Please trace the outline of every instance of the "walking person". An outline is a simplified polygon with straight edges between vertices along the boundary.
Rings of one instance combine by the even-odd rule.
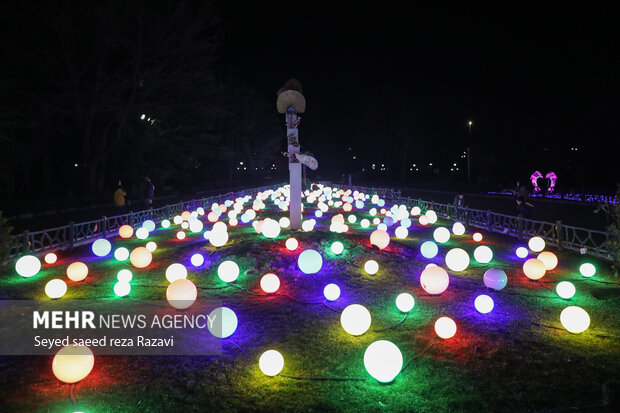
[[[155,187],[151,180],[149,176],[146,176],[145,179],[144,186],[145,184],[144,193],[144,206],[148,209],[152,207],[154,196],[154,191]]]
[[[454,217],[457,219],[461,219],[462,211],[464,207],[465,209],[464,194],[460,191],[455,197],[453,202],[454,212]]]
[[[126,196],[127,194],[122,185],[121,179],[120,181],[119,179],[117,187],[113,195],[113,201],[116,208],[117,214],[122,214],[125,212],[126,200]]]

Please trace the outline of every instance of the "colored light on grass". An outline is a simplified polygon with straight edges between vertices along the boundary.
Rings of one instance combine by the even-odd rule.
[[[338,255],[342,253],[344,249],[344,248],[343,244],[339,241],[334,241],[336,242],[332,243],[331,248],[330,248],[333,253]]]
[[[438,243],[442,244],[448,242],[450,238],[450,232],[447,228],[443,227],[439,227],[434,230],[433,235],[434,240]]]
[[[227,282],[232,282],[236,280],[239,276],[240,270],[238,266],[234,261],[226,260],[219,265],[217,270],[218,276],[222,281]]]
[[[488,246],[482,245],[483,246],[478,246],[474,251],[474,257],[477,262],[482,264],[486,264],[490,262],[493,258],[493,254],[492,250]]]
[[[87,277],[88,273],[88,269],[87,265],[81,262],[74,262],[67,267],[66,273],[69,279],[73,281],[78,282],[83,280]]]
[[[590,263],[584,263],[579,267],[579,271],[582,276],[588,278],[589,278],[595,275],[596,271],[596,269],[594,265]]]
[[[489,296],[484,294],[476,297],[474,301],[474,305],[477,311],[482,314],[487,314],[493,310],[494,306],[494,300]]]
[[[449,276],[445,269],[441,267],[434,265],[436,266],[431,266],[424,269],[420,277],[420,283],[423,289],[428,293],[432,295],[442,294],[449,286]]]
[[[585,310],[580,307],[576,306],[569,306],[562,311],[560,315],[560,319],[561,323],[566,330],[570,332],[575,334],[580,333],[584,331],[589,327],[590,323],[590,318],[588,314]]]
[[[379,268],[379,267],[378,263],[374,260],[367,260],[364,265],[364,269],[367,274],[372,275],[376,274]]]
[[[491,288],[498,291],[503,289],[507,284],[507,278],[506,274],[503,270],[499,269],[491,268],[484,273],[483,280],[486,287]]]
[[[447,317],[440,317],[435,323],[434,327],[436,333],[440,338],[444,339],[448,339],[452,337],[456,334],[457,328],[456,324],[451,318]]]
[[[57,352],[53,359],[52,366],[52,370],[56,378],[62,382],[70,384],[78,382],[88,376],[94,365],[94,356],[92,352],[88,347],[71,345],[64,347]]]
[[[204,264],[205,260],[204,256],[203,255],[199,253],[196,253],[191,256],[190,261],[193,266],[198,267]]]
[[[312,249],[308,249],[303,251],[298,258],[298,265],[301,271],[306,274],[314,274],[318,272],[322,267],[323,262],[322,257],[318,252]]]
[[[386,383],[393,381],[400,372],[403,366],[403,359],[402,354],[398,347],[390,341],[384,340],[378,340],[368,346],[364,354],[364,365],[368,373],[379,382]]]
[[[421,254],[426,258],[429,259],[433,258],[437,255],[438,251],[438,247],[437,246],[434,242],[430,241],[426,241],[421,245],[420,250]]]
[[[66,283],[62,280],[58,279],[53,279],[48,282],[45,287],[45,291],[46,295],[50,298],[55,299],[62,297],[66,293],[67,289]]]
[[[527,248],[523,247],[518,247],[515,252],[518,258],[526,258],[529,254],[529,252]]]
[[[575,294],[576,293],[576,289],[574,285],[570,282],[568,281],[561,281],[556,287],[556,292],[560,297],[564,299],[568,299],[572,298]]]
[[[180,310],[188,308],[195,302],[197,295],[197,290],[195,285],[189,280],[185,278],[181,278],[171,283],[167,288],[166,293],[166,297],[170,305],[175,308]]]
[[[130,257],[130,261],[134,267],[139,268],[146,268],[151,263],[152,259],[152,253],[144,247],[138,247],[131,251]]]
[[[541,252],[545,247],[545,240],[540,237],[536,236],[531,238],[528,242],[528,245],[529,249],[535,252]]]
[[[227,307],[218,307],[211,312],[208,317],[209,320],[215,320],[212,322],[208,322],[207,325],[211,334],[218,338],[228,338],[236,331],[238,324],[238,319],[234,311]]]
[[[546,268],[545,264],[541,261],[535,258],[531,258],[526,261],[523,265],[523,271],[526,276],[527,277],[532,280],[537,280],[543,277],[546,272]]]
[[[333,283],[329,283],[331,284],[326,285],[323,291],[324,297],[329,301],[334,301],[338,299],[340,297],[341,293],[339,286]]]
[[[460,248],[454,248],[449,251],[446,255],[445,259],[447,267],[453,271],[463,271],[469,266],[470,260],[469,256],[466,251]]]
[[[369,311],[363,306],[359,304],[351,304],[342,311],[340,320],[343,328],[346,332],[352,335],[357,336],[364,334],[370,326],[371,322],[371,316]]]
[[[119,281],[114,285],[114,292],[117,296],[122,297],[126,296],[130,293],[131,289],[131,285],[127,282]]]
[[[275,293],[279,289],[280,285],[280,281],[277,275],[272,273],[267,273],[261,277],[260,284],[262,290],[266,293]]]
[[[92,251],[95,255],[99,257],[103,257],[109,254],[111,250],[112,246],[110,242],[106,239],[101,239],[94,241],[91,247]]]
[[[275,376],[279,374],[282,370],[284,366],[284,361],[283,357],[279,351],[273,350],[267,350],[260,356],[259,361],[259,368],[265,375],[270,376]]]
[[[117,261],[126,261],[129,257],[130,254],[128,249],[124,247],[118,247],[114,252],[114,256]]]
[[[395,302],[398,309],[401,311],[406,313],[410,311],[414,308],[415,303],[415,299],[414,298],[411,294],[407,293],[402,293],[397,296],[397,297]]]
[[[50,264],[50,265],[56,263],[57,261],[57,255],[54,253],[49,253],[45,255],[44,258],[45,263]]]
[[[286,240],[285,245],[288,250],[293,251],[297,249],[299,245],[299,242],[294,238],[290,238]]]

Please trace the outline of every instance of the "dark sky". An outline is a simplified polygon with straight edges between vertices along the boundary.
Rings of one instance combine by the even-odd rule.
[[[620,113],[619,15],[617,9],[561,7],[554,9],[504,7],[500,8],[403,8],[391,2],[374,2],[372,7],[361,9],[358,2],[348,10],[297,2],[279,6],[267,1],[248,6],[226,1],[223,6],[225,38],[222,61],[235,70],[252,86],[273,95],[286,79],[295,77],[302,81],[308,106],[300,131],[300,142],[319,156],[331,161],[351,145],[369,161],[381,161],[381,138],[359,127],[373,111],[405,102],[414,106],[418,114],[415,145],[421,145],[419,162],[452,162],[463,149],[468,120],[474,121],[473,136],[479,151],[494,155],[500,163],[511,162],[509,167],[569,171],[577,168],[593,175],[612,174],[611,182],[620,178],[617,169],[609,166],[616,156],[611,150],[619,139],[620,130],[617,118]],[[578,154],[571,149],[578,146]]]

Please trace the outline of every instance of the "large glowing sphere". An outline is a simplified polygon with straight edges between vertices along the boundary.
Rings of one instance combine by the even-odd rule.
[[[286,217],[281,217],[278,222],[281,228],[288,228],[290,225],[290,219]]]
[[[493,253],[491,249],[487,246],[481,245],[483,246],[478,246],[474,251],[474,257],[477,262],[482,264],[486,264],[490,262],[491,261],[493,257]]]
[[[128,283],[130,282],[132,278],[132,274],[130,270],[126,269],[122,269],[124,270],[120,270],[117,275],[117,279],[119,282],[123,282]]]
[[[580,274],[584,277],[589,278],[595,275],[596,271],[596,269],[594,265],[590,263],[583,263],[579,268]]]
[[[374,260],[367,260],[364,265],[364,269],[367,274],[372,275],[376,274],[379,268],[379,267],[378,263]]]
[[[152,259],[152,254],[149,250],[144,247],[138,247],[131,251],[130,257],[130,261],[134,267],[139,268],[145,268],[151,263]]]
[[[562,311],[560,317],[561,323],[566,330],[572,333],[580,333],[584,331],[589,327],[590,323],[590,318],[588,314],[585,310],[580,307],[576,306],[569,306]]]
[[[340,297],[341,291],[338,285],[334,284],[335,283],[331,283],[327,285],[326,285],[323,291],[325,298],[329,301],[334,301],[338,299]]]
[[[106,239],[99,239],[95,241],[94,241],[91,247],[92,251],[96,256],[103,257],[109,254],[111,250],[112,247],[110,242]]]
[[[423,256],[428,259],[433,258],[437,255],[438,251],[438,248],[436,244],[432,241],[425,241],[420,247],[420,251]]]
[[[531,238],[528,242],[528,245],[529,249],[535,252],[541,252],[545,247],[545,240],[540,237],[536,236]]]
[[[313,230],[314,228],[314,221],[312,220],[304,220],[302,224],[302,230],[308,232]]]
[[[454,235],[460,236],[464,234],[465,232],[465,227],[462,223],[458,222],[456,222],[453,224],[452,231]]]
[[[228,242],[229,236],[227,231],[219,231],[217,230],[213,231],[213,229],[210,233],[209,237],[209,241],[212,245],[216,247],[220,247],[224,245]]]
[[[149,241],[145,246],[148,251],[153,252],[157,249],[157,244],[155,242],[151,241]]]
[[[472,237],[475,242],[479,242],[482,241],[483,237],[481,233],[475,232]]]
[[[390,239],[389,235],[385,230],[381,230],[377,229],[371,233],[370,240],[371,244],[376,246],[380,249],[384,249],[385,248],[389,245]]]
[[[493,299],[489,296],[484,294],[477,296],[475,300],[474,301],[474,305],[477,311],[481,313],[482,314],[486,314],[492,311],[494,307],[494,303]]]
[[[135,233],[137,238],[143,240],[147,238],[148,238],[149,232],[147,228],[141,227],[142,228],[138,228]]]
[[[340,320],[342,326],[346,332],[352,335],[357,336],[364,334],[369,328],[371,324],[371,316],[369,311],[363,306],[359,304],[351,304],[342,311]]]
[[[400,239],[404,239],[407,238],[408,234],[408,230],[407,228],[403,226],[400,226],[396,228],[395,232],[395,236]]]
[[[442,244],[448,242],[450,238],[450,232],[447,228],[443,227],[439,227],[434,230],[433,234],[433,238],[434,238],[436,242]]]
[[[430,210],[425,213],[425,215],[428,219],[428,223],[432,224],[436,222],[437,220],[437,215],[434,210]]]
[[[290,238],[286,240],[285,245],[288,250],[293,251],[297,249],[299,245],[298,241],[294,238]]]
[[[130,254],[128,249],[124,247],[118,247],[114,252],[114,256],[117,261],[125,261],[129,258],[129,254]]]
[[[169,265],[165,273],[167,280],[171,283],[179,279],[187,278],[187,271],[186,267],[182,264],[178,263],[174,263]]]
[[[189,230],[193,233],[197,233],[202,231],[204,226],[203,225],[202,221],[201,221],[198,219],[193,219],[189,224]]]
[[[338,255],[342,253],[344,249],[344,248],[343,244],[339,241],[335,241],[331,246],[331,250],[333,253]]]
[[[496,290],[500,290],[504,288],[507,284],[507,278],[506,274],[503,270],[499,269],[492,268],[488,270],[484,273],[483,281],[486,287]]]
[[[419,224],[425,226],[429,224],[429,222],[428,217],[425,215],[421,215],[419,218]]]
[[[94,365],[94,356],[91,350],[85,346],[70,345],[64,347],[57,352],[53,359],[52,366],[52,370],[57,379],[66,383],[75,383],[85,378],[91,371]]]
[[[131,287],[129,283],[128,282],[118,281],[114,286],[114,292],[117,296],[122,297],[126,296],[130,293]]]
[[[205,260],[203,255],[199,253],[196,253],[191,256],[190,261],[191,262],[193,266],[198,267],[204,264]]]
[[[266,218],[262,226],[262,235],[266,237],[267,238],[276,238],[280,233],[281,228],[280,224],[276,221],[272,219]]]
[[[119,236],[124,239],[129,238],[133,235],[134,231],[132,227],[129,225],[122,225],[119,229]]]
[[[53,264],[56,263],[57,259],[57,255],[54,253],[49,253],[45,255],[44,258],[45,263],[49,264]]]
[[[41,268],[41,264],[40,260],[36,257],[31,255],[26,255],[17,260],[15,267],[17,273],[21,276],[26,278],[31,277],[35,275],[39,272]]]
[[[318,272],[321,268],[323,263],[322,256],[316,251],[312,249],[308,249],[303,251],[298,258],[298,265],[301,271],[306,274],[314,274]]]
[[[529,252],[527,248],[523,247],[518,247],[515,252],[518,258],[526,258],[529,254]]]
[[[218,307],[211,312],[208,317],[209,320],[213,320],[213,322],[208,322],[208,329],[216,338],[226,338],[231,336],[235,332],[238,325],[238,319],[234,311],[227,307]]]
[[[538,255],[537,259],[543,262],[548,272],[549,271],[555,269],[558,264],[558,260],[557,256],[553,253],[549,251],[543,251]]]
[[[364,354],[364,365],[368,373],[379,382],[386,383],[393,381],[396,376],[400,373],[403,365],[403,359],[402,354],[398,347],[390,341],[384,340],[378,340],[369,345]]]
[[[260,356],[259,361],[259,368],[265,375],[270,376],[275,376],[279,374],[282,370],[284,366],[284,360],[282,354],[275,350],[267,350]]]
[[[238,266],[234,261],[226,260],[219,265],[217,270],[218,276],[222,281],[227,282],[232,282],[236,280],[239,276],[240,270]]]
[[[396,301],[396,305],[399,310],[406,313],[412,310],[415,304],[415,300],[414,298],[411,294],[407,293],[402,293],[397,296]]]
[[[529,279],[533,280],[537,280],[543,277],[546,272],[546,268],[545,264],[541,261],[535,258],[531,258],[526,261],[523,265],[523,272]]]
[[[166,297],[170,305],[175,308],[180,310],[188,308],[195,302],[197,295],[197,290],[193,282],[185,278],[181,278],[171,283],[166,290]]]
[[[88,274],[88,268],[85,263],[79,262],[74,262],[68,266],[66,272],[69,279],[73,281],[78,282],[84,280]]]
[[[370,223],[371,222],[367,219],[363,219],[360,221],[360,225],[363,229],[367,229],[369,227]]]
[[[261,277],[260,284],[262,290],[267,293],[275,293],[280,286],[280,281],[276,274],[271,273],[267,273]]]
[[[155,230],[156,226],[155,222],[152,220],[148,219],[144,221],[142,225],[143,228],[147,229],[147,231],[151,232]]]
[[[434,326],[435,331],[440,338],[444,339],[448,339],[454,336],[457,330],[456,324],[451,318],[447,317],[440,317],[436,322]]]
[[[170,227],[171,224],[169,220],[168,219],[164,219],[161,224],[162,226],[162,228],[166,229]]]
[[[441,267],[437,266],[431,266],[424,269],[420,277],[420,283],[423,289],[428,293],[434,295],[443,293],[448,287],[449,283],[449,276],[445,269]]]
[[[45,292],[48,297],[54,299],[62,297],[66,293],[67,289],[67,285],[63,280],[57,279],[53,279],[48,282],[45,287]]]
[[[470,260],[469,256],[466,251],[460,248],[451,249],[446,255],[445,259],[447,267],[453,271],[463,271],[469,266]]]
[[[575,294],[576,290],[574,285],[571,282],[567,281],[561,281],[556,287],[556,292],[560,297],[564,299],[568,299],[572,298]]]

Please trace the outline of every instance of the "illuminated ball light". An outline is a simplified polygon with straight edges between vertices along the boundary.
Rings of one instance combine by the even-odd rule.
[[[588,314],[585,310],[580,307],[576,306],[569,306],[562,311],[560,315],[560,319],[561,323],[566,330],[570,332],[575,334],[580,333],[584,331],[589,327],[590,323],[590,318]]]
[[[49,253],[45,255],[44,258],[45,263],[50,264],[50,265],[56,263],[57,261],[57,255],[54,253]]]
[[[446,255],[445,259],[447,267],[453,271],[463,271],[469,266],[470,260],[469,256],[466,251],[460,248],[454,248],[449,251]]]
[[[422,273],[420,277],[420,283],[422,287],[428,294],[435,295],[443,293],[447,289],[449,285],[449,276],[445,269],[436,265],[425,268]]]
[[[261,231],[262,231],[262,235],[268,238],[272,239],[277,237],[280,233],[281,227],[279,223],[273,219],[267,218],[263,223]]]
[[[523,247],[518,247],[515,252],[518,258],[526,258],[529,254],[529,252],[527,248]]]
[[[64,347],[57,352],[53,359],[52,366],[52,370],[57,379],[65,383],[72,384],[84,379],[91,371],[94,365],[94,356],[92,352],[88,347],[71,345]]]
[[[360,225],[363,229],[367,229],[369,227],[370,223],[371,222],[367,219],[363,219],[360,221]]]
[[[594,265],[590,263],[584,263],[579,267],[579,271],[582,276],[588,278],[589,278],[595,275],[596,271],[596,269]]]
[[[186,236],[185,232],[181,231],[178,231],[176,235],[177,239],[182,240],[186,238]]]
[[[403,239],[407,238],[408,234],[408,229],[403,226],[396,227],[395,234],[398,239]]]
[[[371,316],[369,311],[363,306],[359,304],[351,304],[342,311],[340,319],[343,329],[348,333],[352,335],[357,336],[364,334],[369,328],[371,324]]]
[[[302,224],[302,230],[306,232],[309,232],[313,230],[314,228],[315,223],[314,220],[304,220]]]
[[[433,235],[434,240],[438,243],[442,244],[448,242],[450,238],[450,232],[447,228],[443,227],[439,227],[434,230]]]
[[[189,223],[187,222],[182,222],[181,227],[183,229],[188,229],[189,227]]]
[[[419,224],[425,226],[429,224],[429,220],[427,216],[425,215],[421,215],[419,219]]]
[[[558,264],[558,260],[557,256],[553,253],[548,251],[543,251],[538,255],[537,259],[543,262],[545,266],[547,271],[548,271],[552,270],[556,268]]]
[[[282,370],[284,366],[284,360],[282,354],[275,350],[267,350],[260,356],[259,361],[259,368],[265,375],[270,376],[275,376],[279,374]]]
[[[67,289],[67,285],[63,280],[57,279],[53,279],[48,282],[45,287],[45,291],[46,295],[50,298],[55,299],[62,297],[66,293]]]
[[[493,257],[493,253],[491,249],[487,246],[481,245],[483,246],[478,246],[474,251],[474,257],[477,262],[482,264],[486,264],[490,262],[491,261]]]
[[[143,240],[147,238],[148,238],[149,232],[147,228],[141,227],[142,228],[138,228],[135,233],[137,238]]]
[[[222,281],[227,282],[231,282],[235,281],[238,277],[240,272],[238,265],[234,261],[226,260],[219,265],[217,270],[218,276]]]
[[[260,284],[262,290],[266,293],[275,293],[279,289],[280,285],[280,281],[277,275],[272,273],[267,273],[261,277]]]
[[[106,239],[99,239],[95,241],[94,241],[91,247],[92,251],[95,255],[99,257],[103,257],[109,254],[111,250],[112,247],[110,242]]]
[[[324,297],[329,301],[334,301],[338,299],[340,297],[341,293],[339,286],[333,283],[329,283],[331,284],[326,285],[323,291]]]
[[[166,290],[166,297],[170,305],[175,308],[180,310],[188,308],[194,303],[197,297],[197,290],[195,285],[189,280],[185,278],[181,278],[171,283]]]
[[[384,230],[377,229],[371,233],[370,239],[370,243],[373,245],[377,246],[381,250],[385,248],[389,245],[390,239],[389,234]]]
[[[31,277],[35,275],[39,272],[41,268],[41,264],[40,260],[36,257],[31,255],[27,255],[22,257],[16,262],[15,267],[17,273],[21,276],[27,278]]]
[[[114,255],[115,259],[118,261],[125,261],[129,258],[129,254],[130,254],[128,249],[124,247],[120,247],[115,250]]]
[[[119,236],[122,238],[126,239],[132,237],[132,236],[134,232],[133,228],[129,225],[122,225],[119,229]]]
[[[138,247],[131,251],[130,257],[130,261],[133,266],[137,268],[146,268],[151,263],[152,259],[152,254],[149,250],[144,247]]]
[[[286,240],[285,245],[288,250],[293,251],[297,249],[299,245],[299,242],[294,238],[290,238]]]
[[[440,338],[444,339],[448,339],[452,337],[456,334],[457,328],[456,324],[451,318],[447,317],[440,317],[435,323],[434,327],[436,333]]]
[[[286,217],[281,217],[278,222],[281,228],[288,228],[290,225],[290,219]]]
[[[230,337],[236,330],[238,325],[238,319],[234,311],[227,307],[219,307],[210,312],[208,319],[210,320],[214,320],[213,323],[209,322],[207,324],[210,333],[216,337],[221,339]]]
[[[455,222],[453,225],[452,230],[453,234],[459,236],[463,235],[465,232],[465,227],[462,223],[458,222]]]
[[[203,227],[203,223],[198,219],[193,219],[189,224],[189,230],[193,233],[197,233],[202,231],[204,226]]]
[[[474,233],[472,237],[475,242],[479,242],[482,241],[483,237],[482,234],[477,232],[478,233]]]
[[[494,300],[489,296],[484,294],[478,296],[474,301],[474,306],[479,313],[484,314],[488,314],[493,310],[494,306]]]
[[[146,229],[149,232],[151,232],[155,230],[156,226],[155,222],[151,220],[145,220],[142,225],[142,227]]]
[[[343,244],[339,241],[335,241],[337,242],[332,243],[331,247],[331,251],[335,254],[339,255],[340,254],[343,252],[344,248]]]
[[[403,359],[402,354],[398,347],[390,341],[384,340],[378,340],[369,345],[364,354],[364,365],[368,373],[379,382],[386,383],[392,382],[400,372],[403,365]]]
[[[79,262],[74,262],[67,267],[66,273],[69,279],[76,282],[83,281],[88,274],[88,268],[85,263]]]
[[[314,274],[318,272],[322,267],[323,262],[322,257],[318,252],[312,249],[308,249],[303,251],[298,258],[298,265],[301,271],[306,274]]]
[[[179,279],[187,278],[187,271],[186,267],[182,264],[178,263],[174,263],[169,265],[165,273],[166,279],[171,283]]]
[[[545,240],[540,237],[536,236],[531,238],[528,242],[528,245],[529,249],[535,252],[541,252],[545,247]]]
[[[161,222],[162,228],[166,229],[170,227],[171,224],[169,220],[165,219]]]
[[[228,232],[224,230],[215,229],[210,232],[209,237],[209,241],[213,246],[218,247],[224,246],[228,241],[229,237]]]
[[[149,241],[145,246],[145,247],[149,252],[153,252],[157,249],[157,245],[155,242],[151,241]]]
[[[204,264],[205,260],[203,255],[199,253],[196,253],[191,256],[190,261],[193,266],[198,267]]]
[[[131,285],[127,282],[119,281],[114,285],[114,292],[117,296],[122,297],[126,296],[130,293],[131,289]]]
[[[406,313],[410,311],[414,308],[415,303],[415,299],[414,298],[411,294],[407,293],[402,293],[397,296],[397,297],[395,302],[397,307],[401,312],[405,312]]]
[[[535,258],[531,258],[526,261],[523,266],[523,271],[527,278],[534,280],[539,280],[544,276],[546,272],[546,268],[545,264],[541,261]]]
[[[425,215],[428,219],[428,223],[432,224],[436,222],[437,222],[437,215],[434,210],[430,210],[425,213]]]
[[[570,282],[568,281],[561,281],[556,287],[556,292],[560,297],[564,299],[568,299],[572,298],[575,294],[576,293],[576,289],[574,285]]]
[[[132,279],[132,274],[130,270],[124,269],[122,270],[120,270],[117,275],[117,280],[120,282],[124,282],[129,283]]]
[[[372,275],[376,274],[378,271],[379,267],[378,263],[374,260],[368,260],[364,265],[364,269],[367,274]]]
[[[420,251],[423,256],[428,259],[433,258],[437,255],[438,251],[438,247],[437,246],[434,242],[430,241],[426,241],[420,246]]]
[[[503,270],[499,269],[491,268],[484,273],[483,280],[486,287],[496,290],[502,290],[507,284],[507,278],[506,274]]]

